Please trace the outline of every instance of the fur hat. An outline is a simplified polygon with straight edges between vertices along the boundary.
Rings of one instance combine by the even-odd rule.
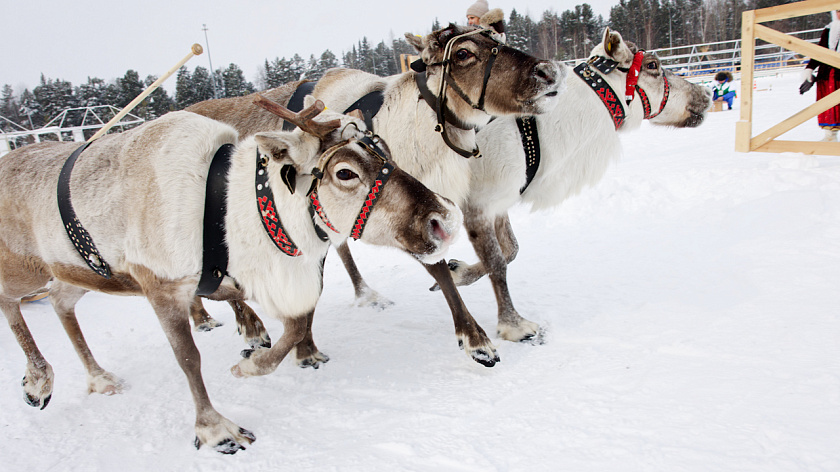
[[[480,18],[484,15],[489,12],[489,6],[487,0],[478,0],[468,8],[466,12],[466,16],[474,16]]]
[[[714,79],[715,81],[730,82],[734,79],[730,71],[721,71],[716,74]]]
[[[499,7],[494,9],[490,10],[480,17],[480,26],[493,29],[499,33],[504,33],[504,15],[503,11]]]

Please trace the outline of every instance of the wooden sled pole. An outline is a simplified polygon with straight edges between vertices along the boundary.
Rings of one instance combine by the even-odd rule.
[[[115,116],[102,128],[89,139],[87,141],[88,143],[92,142],[100,137],[116,124],[165,81],[193,57],[203,53],[203,48],[197,43],[192,45],[190,53],[164,74],[153,83],[124,108]]]

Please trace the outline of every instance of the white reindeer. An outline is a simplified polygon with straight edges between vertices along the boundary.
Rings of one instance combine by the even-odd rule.
[[[492,116],[538,115],[552,109],[565,80],[566,70],[555,63],[538,59],[501,44],[490,29],[452,25],[423,37],[405,35],[418,52],[426,69],[422,74],[412,71],[384,78],[356,70],[331,69],[317,84],[311,94],[334,110],[345,110],[366,94],[381,90],[383,104],[372,120],[373,129],[387,141],[401,167],[434,191],[461,205],[467,202],[471,176],[471,159],[464,159],[475,150],[475,128],[486,125]],[[475,361],[491,367],[499,360],[495,347],[469,312],[452,281],[445,261],[424,265],[441,287],[452,312],[458,343]],[[189,110],[232,124],[244,135],[278,125],[277,118],[262,111],[240,98],[208,101],[192,106]],[[346,246],[342,245],[337,249],[354,280],[357,295],[374,304],[380,301],[361,279]],[[266,96],[280,103],[288,103],[298,83],[264,92]],[[298,356],[303,349],[313,351],[300,344]],[[424,94],[422,87],[424,82],[429,90]]]
[[[633,44],[625,42],[619,33],[606,29],[602,42],[592,50],[589,66],[581,66],[580,73],[572,73],[567,81],[567,89],[551,112],[535,117],[541,161],[532,181],[527,182],[528,159],[516,120],[500,117],[478,132],[477,141],[486,158],[471,161],[471,192],[463,209],[465,227],[480,261],[472,266],[454,259],[449,262],[456,285],[470,284],[488,272],[498,301],[498,334],[504,339],[517,341],[532,336],[539,330],[537,325],[520,317],[513,306],[506,280],[506,267],[516,256],[518,246],[506,212],[517,203],[527,203],[535,210],[553,207],[601,179],[609,165],[619,157],[621,150],[619,133],[638,128],[644,118],[657,125],[680,127],[700,126],[711,103],[708,89],[691,83],[663,69],[655,54],[639,52]],[[589,74],[593,84],[607,83],[616,95],[616,113],[611,113],[600,96],[581,75]],[[629,106],[624,102],[628,75],[638,70],[638,83]],[[605,64],[606,69],[614,68],[607,74],[596,69],[595,64]],[[617,128],[617,119],[623,120]]]
[[[0,306],[28,361],[22,383],[26,402],[35,407],[46,408],[53,390],[53,369],[41,354],[20,312],[20,298],[42,287],[52,278],[51,301],[87,371],[89,392],[118,393],[124,388],[121,379],[99,367],[83,338],[73,307],[88,290],[127,295],[144,295],[152,305],[190,385],[196,408],[196,446],[208,445],[223,453],[234,453],[255,439],[254,435],[219,414],[211,404],[200,373],[200,355],[194,343],[188,319],[201,274],[205,187],[211,162],[220,146],[237,142],[237,132],[229,126],[189,112],[174,112],[129,132],[103,137],[81,154],[69,183],[75,213],[91,236],[101,258],[91,257],[90,269],[66,234],[56,203],[56,188],[63,162],[78,146],[70,143],[33,144],[0,158]],[[333,114],[334,121],[322,123],[311,120],[324,106],[317,103],[298,115],[285,117],[307,131],[259,133],[241,142],[232,153],[225,186],[227,212],[223,221],[229,261],[220,287],[208,297],[216,300],[254,298],[270,315],[283,320],[284,333],[271,349],[261,349],[231,368],[235,376],[268,374],[309,332],[315,307],[322,289],[322,263],[330,244],[340,244],[361,222],[363,226],[362,241],[401,248],[421,260],[439,260],[459,227],[461,215],[457,208],[390,163],[387,148],[363,133],[364,124],[356,118]],[[104,278],[91,269],[110,266],[110,278]]]

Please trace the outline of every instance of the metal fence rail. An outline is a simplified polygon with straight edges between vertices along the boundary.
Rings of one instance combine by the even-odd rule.
[[[730,71],[736,79],[740,77],[741,54],[741,39],[651,50],[659,56],[664,68],[676,73],[695,83],[712,81],[715,74],[720,71]],[[754,76],[775,74],[781,69],[799,67],[808,59],[775,43],[756,44],[755,57]],[[823,28],[788,33],[788,35],[813,43],[817,43]],[[564,62],[569,66],[585,60],[585,58]]]

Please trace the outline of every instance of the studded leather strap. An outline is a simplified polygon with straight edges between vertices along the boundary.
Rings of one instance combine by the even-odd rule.
[[[281,224],[272,192],[269,186],[268,173],[268,158],[261,155],[257,149],[256,156],[256,169],[255,186],[258,210],[265,230],[273,242],[281,251],[290,256],[296,257],[301,255],[302,253],[288,235]]]
[[[88,147],[90,143],[86,143],[74,151],[65,162],[59,176],[57,188],[57,196],[59,211],[64,227],[71,241],[79,254],[88,266],[99,275],[107,279],[111,277],[110,267],[98,251],[90,235],[82,225],[77,216],[72,205],[70,191],[70,179],[75,162],[84,150]]]
[[[623,106],[618,96],[615,92],[603,78],[589,67],[589,63],[583,62],[574,68],[574,72],[589,86],[593,89],[602,101],[610,114],[616,129],[620,128],[626,118],[626,114]]]
[[[525,153],[526,163],[526,181],[520,190],[520,194],[523,194],[530,184],[538,171],[540,163],[540,147],[536,119],[534,116],[517,118],[516,121],[521,137],[523,149]]]

